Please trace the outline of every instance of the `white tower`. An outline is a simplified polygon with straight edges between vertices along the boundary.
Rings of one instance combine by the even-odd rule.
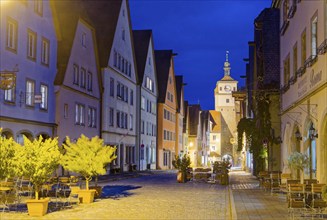
[[[236,109],[235,100],[232,94],[233,91],[237,91],[237,85],[238,81],[234,80],[230,75],[231,74],[230,70],[231,70],[230,64],[228,60],[228,56],[229,52],[226,50],[226,60],[224,63],[224,75],[222,79],[217,82],[216,87],[214,91],[215,99],[215,110],[221,113],[222,121],[221,119],[222,133],[225,139],[222,144],[222,154],[226,153],[233,154],[232,149],[227,149],[228,146],[235,144],[237,132]],[[227,148],[224,150],[223,148]]]

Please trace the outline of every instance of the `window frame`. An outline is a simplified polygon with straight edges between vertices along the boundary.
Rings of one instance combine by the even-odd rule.
[[[27,45],[26,43],[27,48],[26,53],[27,51],[27,58],[35,62],[36,61],[37,51],[37,33],[32,30],[29,27],[27,30]]]
[[[40,105],[40,109],[44,110],[48,110],[48,104],[49,90],[49,86],[47,84],[41,83],[40,86],[40,91],[42,103],[41,101]],[[46,90],[45,92],[46,92],[45,98],[43,95],[42,88],[42,87],[47,89]]]
[[[311,32],[310,37],[311,35],[311,56],[315,57],[317,56],[318,40],[318,18],[317,11],[311,19]]]
[[[35,80],[30,79],[26,79],[25,86],[25,106],[30,107],[34,107],[35,105],[34,99],[35,91]],[[31,83],[31,92],[29,91],[28,90],[28,83]],[[32,94],[29,94],[30,93]],[[31,101],[28,101],[29,100]]]
[[[7,17],[6,30],[6,48],[7,50],[12,52],[17,53],[18,47],[18,22],[10,17]]]
[[[44,66],[49,66],[50,62],[50,40],[44,37],[42,37],[41,44],[41,64],[46,65]]]

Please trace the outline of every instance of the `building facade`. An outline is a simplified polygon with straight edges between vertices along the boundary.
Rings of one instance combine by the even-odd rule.
[[[175,151],[176,149],[175,154],[178,155],[182,155],[184,146],[183,130],[183,126],[184,116],[185,115],[184,110],[184,87],[183,76],[176,76],[175,78],[176,82],[176,86],[177,104],[176,121],[175,126],[176,124],[176,139],[175,144],[176,142]]]
[[[309,178],[318,179],[320,183],[327,181],[327,117],[327,86],[326,61],[327,39],[326,19],[327,5],[326,1],[285,1],[274,1],[274,5],[280,9],[280,57],[281,73],[280,77],[282,88],[281,116],[282,148],[282,170],[285,172],[292,172],[293,177],[299,176],[295,170],[290,170],[287,163],[287,158],[291,153],[296,151],[304,153],[308,155],[310,159],[310,165],[304,170],[304,178]]]
[[[58,71],[55,79],[56,109],[56,124],[58,125],[57,134],[59,143],[64,142],[67,136],[72,140],[76,140],[83,134],[88,137],[100,136],[100,115],[101,109],[100,105],[101,93],[100,89],[102,88],[100,82],[95,30],[92,26],[83,12],[83,5],[75,1],[54,1],[56,16],[59,23],[57,27],[57,35],[61,37],[58,40],[58,51],[57,55],[58,65]]]
[[[23,135],[30,139],[38,138],[38,136],[49,137],[56,136],[55,111],[54,79],[57,71],[57,39],[54,24],[52,8],[50,1],[10,1],[1,4],[0,12],[0,36],[1,40],[0,45],[0,68],[1,74],[14,72],[16,75],[15,87],[5,90],[0,89],[0,125],[3,129],[3,134],[8,137],[12,137],[19,143],[23,143]]]
[[[153,37],[151,30],[134,30],[133,32],[137,70],[138,77],[139,81],[137,89],[137,110],[137,125],[141,127],[138,129],[137,138],[136,137],[137,142],[136,146],[139,146],[139,164],[140,170],[152,169],[156,169],[157,136],[157,100],[158,92],[156,68],[154,54]]]
[[[174,57],[172,50],[155,50],[155,56],[157,73],[158,85],[158,96],[157,117],[158,119],[157,124],[158,128],[157,137],[157,169],[172,169],[172,160],[174,159],[176,150],[176,123],[177,101],[175,74],[173,57]]]

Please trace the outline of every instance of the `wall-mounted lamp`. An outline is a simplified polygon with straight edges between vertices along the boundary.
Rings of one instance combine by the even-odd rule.
[[[296,139],[300,141],[301,139],[302,141],[302,137],[300,132],[299,131],[298,129],[295,133],[295,135]]]
[[[275,138],[275,142],[278,144],[282,143],[282,140],[280,136],[279,136]]]
[[[312,123],[309,129],[309,135],[310,139],[313,139],[318,138],[318,134],[314,127],[313,128],[313,124]]]

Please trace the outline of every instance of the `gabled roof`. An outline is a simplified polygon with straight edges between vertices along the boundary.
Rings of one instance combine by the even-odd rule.
[[[212,132],[215,133],[221,133],[221,113],[219,111],[211,110],[209,111],[210,115],[210,118],[209,118],[212,123]]]
[[[168,79],[169,75],[169,71],[173,54],[172,50],[155,50],[156,69],[157,74],[158,88],[158,102],[160,103],[164,103],[165,101],[166,96]]]
[[[58,38],[57,59],[58,67],[58,71],[54,83],[56,85],[61,85],[63,82],[66,70],[69,60],[78,23],[80,18],[90,24],[91,23],[90,19],[87,14],[83,4],[81,4],[77,1],[72,1],[63,0],[59,1],[52,1],[51,3],[53,11],[54,17],[56,17],[57,24],[55,25]]]
[[[122,7],[122,0],[107,1],[101,0],[82,0],[79,4],[84,4],[88,14],[92,21],[96,30],[99,58],[100,67],[107,67],[110,54],[112,47],[117,25],[121,7]]]
[[[203,111],[201,113],[201,131],[206,131],[208,127],[208,119],[209,111],[207,110]]]
[[[199,104],[193,104],[195,105],[190,105],[188,106],[189,124],[189,135],[197,135],[198,131],[199,117],[200,117],[199,113],[200,113],[201,108]]]
[[[188,113],[188,101],[184,101],[184,111],[183,126],[183,133],[186,133],[187,127]]]
[[[134,45],[135,53],[135,57],[136,61],[137,71],[139,82],[141,84],[142,84],[145,70],[146,62],[147,64],[147,59],[148,51],[152,34],[152,30],[133,30]]]
[[[177,112],[180,112],[181,108],[182,100],[183,102],[182,97],[183,81],[183,76],[175,76],[176,82],[176,86],[177,102]]]

